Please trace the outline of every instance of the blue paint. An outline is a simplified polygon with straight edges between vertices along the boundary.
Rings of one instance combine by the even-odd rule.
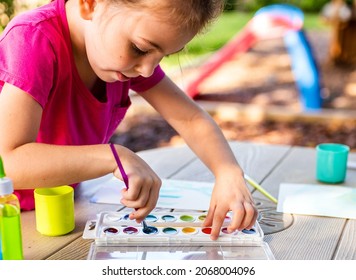
[[[151,214],[150,214],[146,216],[145,220],[148,222],[155,222],[159,219],[157,217]]]
[[[162,220],[164,220],[166,222],[173,222],[177,219],[172,215],[164,215],[163,217],[162,215]]]
[[[152,226],[148,226],[144,228],[143,231],[145,234],[156,234],[158,231],[159,230],[155,227]]]
[[[253,229],[247,230],[248,229],[243,229],[242,232],[246,234],[254,234],[257,232]]]
[[[163,229],[163,233],[170,235],[174,235],[177,234],[178,230],[174,228],[170,227],[165,228]]]
[[[164,194],[160,194],[160,197],[165,198],[170,198],[177,199],[182,197],[179,195],[172,195]]]

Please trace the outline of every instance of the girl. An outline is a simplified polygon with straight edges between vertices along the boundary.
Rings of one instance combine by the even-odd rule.
[[[243,177],[243,173],[220,130],[210,117],[177,87],[161,70],[159,63],[163,57],[178,52],[213,19],[221,12],[223,0],[67,0],[56,0],[46,5],[13,18],[1,36],[0,46],[0,153],[4,160],[8,176],[12,178],[23,209],[33,209],[33,188],[73,184],[112,173],[119,179],[123,180],[111,150],[107,143],[130,105],[128,90],[132,89],[142,95],[173,127],[214,174],[216,180],[205,225],[212,227],[211,239],[217,238],[226,214],[230,210],[235,212],[228,230],[250,228],[255,222],[258,213]],[[115,145],[115,149],[120,158],[129,179],[130,190],[123,190],[122,204],[135,209],[129,217],[140,223],[155,206],[158,198],[161,181],[149,166],[138,156],[123,146]]]

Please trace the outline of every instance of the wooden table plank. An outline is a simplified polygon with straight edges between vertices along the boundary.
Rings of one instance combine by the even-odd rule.
[[[136,153],[143,159],[144,159],[157,174],[160,178],[168,178],[172,176],[187,165],[196,158],[195,154],[185,145],[174,147],[168,147],[143,151]]]
[[[51,255],[54,252],[58,250],[64,246],[64,244],[68,244],[75,239],[81,235],[81,227],[76,224],[75,230],[71,233],[63,236],[57,237],[50,237],[42,235],[36,230],[35,225],[35,211],[29,211],[21,213],[22,237],[23,243],[24,257],[26,260],[33,259],[44,259]]]
[[[336,252],[334,258],[337,260],[356,260],[356,220],[348,220],[345,227],[342,235]],[[356,169],[348,169],[346,179],[344,185],[351,186],[356,186]],[[356,162],[356,153],[351,153],[348,160]]]
[[[91,244],[92,244],[94,240],[84,239],[81,237],[79,237],[66,246],[62,248],[47,258],[49,260],[84,260],[88,259],[88,256]]]
[[[245,142],[231,142],[230,145],[238,161],[244,172],[259,182],[272,171],[274,167],[288,152],[290,148],[289,146],[279,145],[268,145]],[[191,162],[183,169],[173,176],[174,179],[191,180],[193,179],[199,181],[209,181],[213,183],[214,179],[213,175],[210,171],[198,158]],[[254,191],[253,187],[249,188]]]
[[[314,174],[315,172],[315,160],[314,149],[308,148],[303,148],[295,147],[290,150],[288,155],[282,159],[269,176],[263,181],[261,185],[269,191],[273,196],[278,197],[280,183],[316,183]],[[260,194],[255,193],[257,198],[262,198],[264,197]]]
[[[269,245],[274,255],[277,260],[331,260],[338,243],[339,237],[341,234],[345,220],[343,219],[323,217],[318,217],[298,215],[294,215],[294,222],[292,226],[280,232],[270,235],[266,235],[265,240]]]
[[[334,259],[339,260],[356,260],[356,220],[348,220],[347,222],[344,230],[338,247],[335,254]]]

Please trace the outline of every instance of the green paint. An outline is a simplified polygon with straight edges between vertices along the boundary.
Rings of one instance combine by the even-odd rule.
[[[20,213],[19,209],[14,206],[10,204],[5,204],[3,210],[3,215],[4,216],[0,217],[2,249],[3,259],[6,260],[23,260],[22,241],[21,230]]]
[[[201,221],[204,221],[205,220],[207,216],[204,214],[205,215],[201,215],[197,218]]]
[[[186,222],[190,222],[194,221],[194,217],[193,217],[189,215],[184,215],[180,216],[180,218],[181,220]]]

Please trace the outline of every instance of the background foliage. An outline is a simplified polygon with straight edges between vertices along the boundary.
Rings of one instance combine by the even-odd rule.
[[[22,12],[42,5],[50,1],[51,0],[0,0],[0,32],[3,30],[8,23],[11,18],[17,14]]]
[[[287,1],[267,0],[226,0],[225,9],[227,11],[239,10],[240,11],[255,11],[265,6],[273,4],[278,4],[282,3],[289,4],[296,6],[303,10],[305,12],[320,12],[321,8],[328,2],[331,0],[291,0]],[[345,0],[350,5],[352,5],[352,0]]]

